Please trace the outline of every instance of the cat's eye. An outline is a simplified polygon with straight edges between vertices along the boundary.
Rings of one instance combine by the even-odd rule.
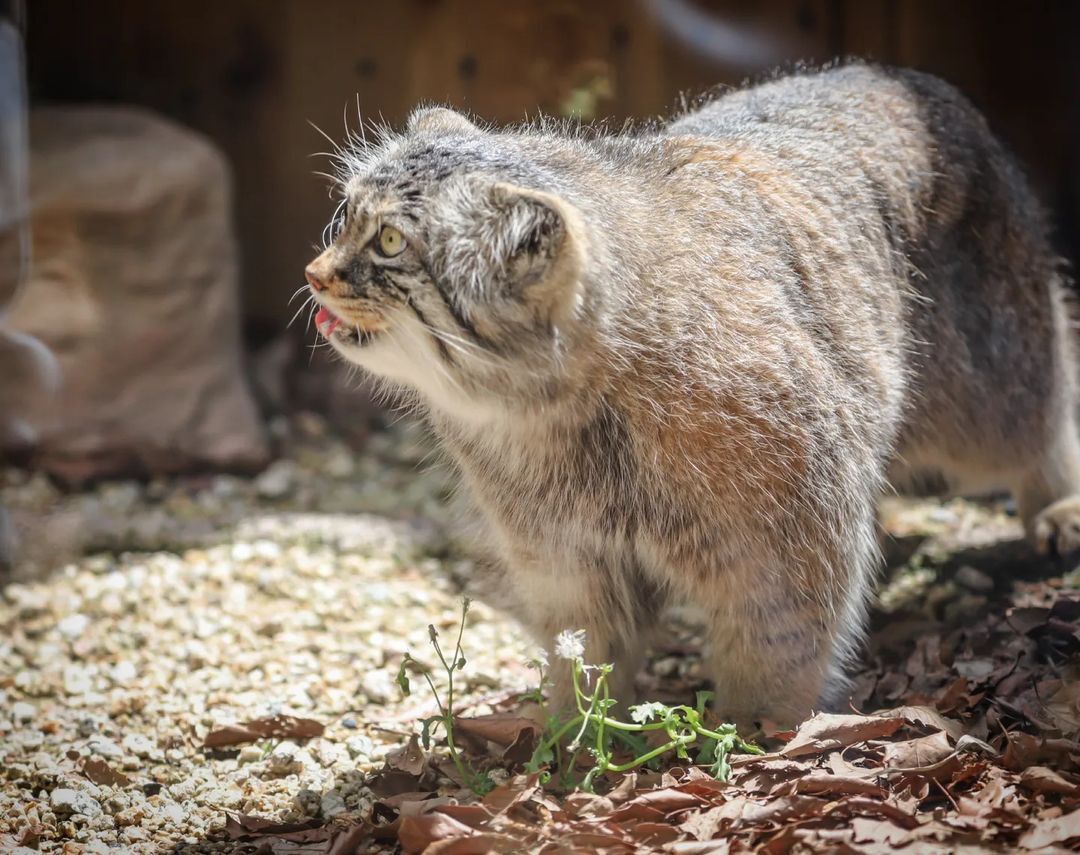
[[[404,237],[399,230],[391,226],[383,226],[380,230],[378,237],[378,250],[380,254],[386,257],[393,257],[398,255],[405,249],[406,243]]]

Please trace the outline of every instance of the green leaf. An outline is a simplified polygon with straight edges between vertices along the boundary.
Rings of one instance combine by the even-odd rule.
[[[430,750],[432,738],[431,728],[435,725],[442,721],[441,716],[432,716],[420,720],[422,730],[421,735],[421,741],[425,750]]]
[[[731,767],[728,761],[728,749],[726,745],[717,745],[715,752],[716,757],[714,762],[710,768],[710,773],[718,780],[726,782],[730,775]]]
[[[696,692],[695,709],[699,715],[704,714],[705,709],[710,700],[714,697],[714,693],[711,691],[703,690]]]
[[[661,720],[665,719],[671,711],[668,706],[660,702],[651,702],[632,706],[629,709],[630,718],[635,722],[639,724],[643,724],[647,723],[655,718]]]
[[[542,742],[534,751],[532,756],[525,767],[526,771],[531,773],[538,771],[545,766],[549,766],[554,760],[554,753],[551,747]]]
[[[715,761],[717,743],[716,739],[709,737],[701,742],[695,761],[699,765],[711,766]]]
[[[407,667],[411,658],[406,654],[399,668],[395,681],[402,691],[403,696],[409,696],[411,693],[411,686],[407,671]]]

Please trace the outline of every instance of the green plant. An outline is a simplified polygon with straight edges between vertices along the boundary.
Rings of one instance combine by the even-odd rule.
[[[696,749],[695,762],[707,766],[717,779],[726,780],[730,774],[729,755],[734,751],[761,754],[761,749],[740,739],[734,724],[721,724],[711,729],[704,724],[705,707],[712,693],[698,692],[694,707],[653,702],[630,707],[631,722],[620,721],[608,714],[617,701],[609,696],[608,679],[614,668],[611,664],[587,665],[584,660],[584,633],[565,631],[556,640],[556,654],[570,662],[576,710],[569,718],[545,714],[546,728],[527,767],[528,772],[555,768],[563,785],[591,791],[596,778],[606,772],[624,772],[652,762],[673,751],[677,759],[689,759],[691,749]],[[591,755],[594,762],[581,781],[575,782],[573,778],[583,748]],[[645,740],[646,734],[662,732],[667,739],[661,744],[651,748]],[[614,763],[616,742],[629,750],[630,758],[621,763]],[[573,737],[566,749],[568,757],[563,756],[562,742],[572,733]],[[542,660],[537,663],[542,689],[545,664]],[[593,673],[595,677],[589,690],[585,689]]]
[[[408,696],[411,692],[408,670],[410,665],[424,677],[430,688],[439,710],[438,714],[421,720],[421,742],[426,750],[430,750],[434,727],[442,725],[446,738],[448,751],[454,765],[466,786],[481,795],[490,791],[494,785],[486,774],[475,770],[465,759],[455,744],[454,735],[454,674],[465,667],[466,660],[462,652],[462,641],[471,600],[466,596],[463,600],[461,620],[452,658],[448,661],[440,645],[438,632],[431,623],[428,627],[430,642],[447,676],[447,689],[445,703],[432,679],[430,670],[406,653],[397,675],[396,681],[404,694]]]
[[[631,722],[620,721],[608,714],[617,701],[610,697],[608,679],[614,668],[611,664],[587,665],[584,660],[584,631],[562,632],[555,643],[556,654],[570,663],[576,711],[558,711],[550,715],[542,704],[547,665],[546,657],[530,663],[539,671],[538,689],[522,698],[540,703],[546,724],[525,770],[543,773],[548,781],[554,771],[562,788],[592,791],[596,778],[606,772],[625,772],[673,753],[679,759],[689,759],[691,750],[695,750],[694,762],[708,766],[714,777],[725,781],[730,773],[729,755],[734,751],[761,754],[760,748],[739,738],[734,724],[721,724],[713,728],[705,727],[705,707],[712,693],[699,691],[694,707],[653,702],[630,707]],[[463,598],[462,616],[453,653],[449,661],[443,652],[436,629],[429,624],[430,642],[448,678],[445,702],[434,683],[430,670],[406,653],[396,680],[405,695],[410,693],[409,667],[423,675],[438,705],[438,714],[421,720],[423,748],[430,749],[435,727],[442,725],[450,757],[466,786],[482,795],[494,786],[487,774],[474,769],[462,755],[454,740],[454,675],[466,666],[461,644],[471,600]],[[583,750],[593,758],[593,764],[579,781],[575,778]],[[650,746],[645,739],[654,732],[667,737],[660,745]],[[621,763],[614,762],[617,746],[631,755]]]

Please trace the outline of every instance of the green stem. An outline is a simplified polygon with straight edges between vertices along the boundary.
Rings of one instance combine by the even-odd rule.
[[[617,772],[625,772],[637,767],[681,745],[687,745],[693,743],[693,737],[683,737],[671,741],[651,751],[624,764],[609,764],[606,770]]]

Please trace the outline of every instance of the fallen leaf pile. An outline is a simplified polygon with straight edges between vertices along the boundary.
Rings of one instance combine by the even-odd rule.
[[[856,853],[1066,852],[1080,846],[1080,601],[1057,581],[1017,585],[1010,608],[988,609],[981,619],[946,628],[932,620],[895,619],[878,627],[866,668],[858,675],[855,698],[892,703],[870,714],[817,714],[793,732],[773,734],[770,754],[735,756],[730,782],[720,783],[698,767],[686,765],[609,777],[597,793],[559,793],[535,775],[513,774],[534,731],[510,713],[459,720],[459,730],[473,755],[507,771],[500,786],[481,798],[461,788],[451,765],[440,754],[424,754],[414,736],[368,783],[379,798],[370,820],[350,826],[343,818],[317,827],[274,826],[249,816],[230,819],[229,836],[272,853],[351,853],[396,843],[403,852],[454,855],[493,852]]]

